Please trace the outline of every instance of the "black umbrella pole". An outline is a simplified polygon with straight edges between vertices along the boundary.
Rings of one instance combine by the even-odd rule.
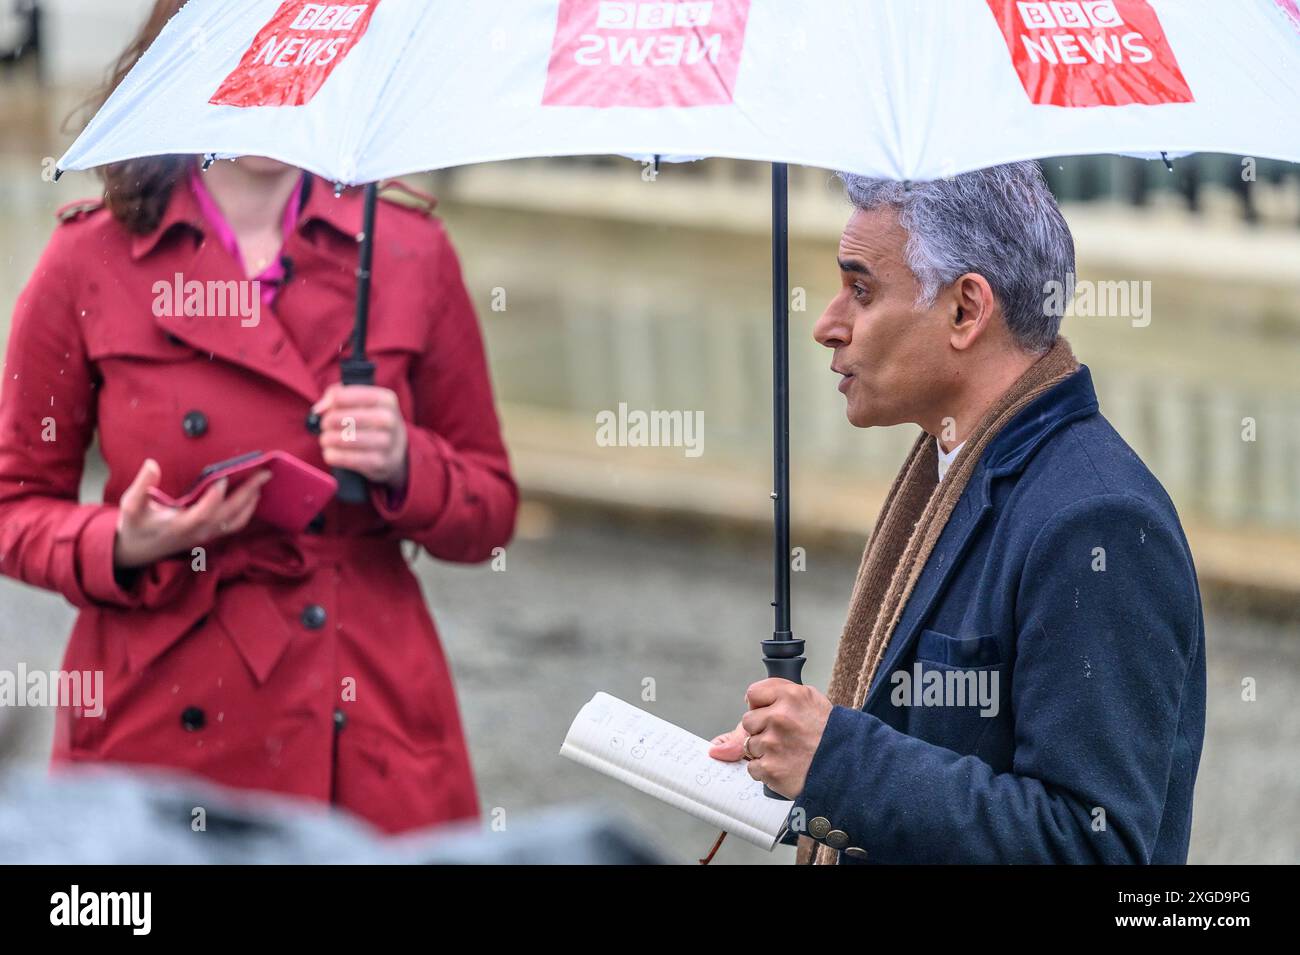
[[[763,661],[769,675],[799,683],[804,662],[804,641],[794,638],[791,628],[790,594],[791,588],[789,425],[789,290],[788,245],[788,176],[786,163],[773,163],[772,168],[772,269],[773,276],[772,319],[774,388],[774,554],[775,625],[772,639],[762,641]]]
[[[768,676],[801,683],[804,641],[794,638],[791,628],[790,594],[791,584],[789,465],[789,287],[788,264],[788,179],[786,163],[773,163],[772,169],[772,303],[774,459],[774,601],[774,631],[771,639],[762,641],[763,659]],[[764,794],[769,798],[786,799],[782,795],[764,785]]]
[[[351,354],[341,361],[343,385],[373,385],[375,378],[375,365],[365,357],[370,301],[371,278],[378,184],[372,183],[365,187],[362,237],[360,245],[360,259],[357,274],[357,302]],[[362,503],[368,498],[368,484],[365,476],[351,470],[336,468],[333,473],[338,483],[337,498],[348,503]]]

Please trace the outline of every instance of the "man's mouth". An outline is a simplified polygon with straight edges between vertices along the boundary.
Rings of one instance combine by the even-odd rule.
[[[846,393],[848,387],[855,376],[853,373],[842,371],[836,368],[832,367],[832,371],[842,376],[837,389],[842,393]]]

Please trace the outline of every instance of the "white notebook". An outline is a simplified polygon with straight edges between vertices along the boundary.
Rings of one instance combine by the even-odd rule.
[[[776,845],[792,806],[790,802],[765,796],[762,784],[749,777],[744,761],[724,762],[708,757],[709,742],[655,716],[599,691],[579,712],[565,738],[559,754],[612,777],[769,851]]]

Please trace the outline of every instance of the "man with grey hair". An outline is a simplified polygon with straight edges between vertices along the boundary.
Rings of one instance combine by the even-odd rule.
[[[1204,631],[1196,572],[1175,509],[1156,479],[1099,412],[1091,377],[1058,333],[1063,311],[1053,289],[1073,288],[1074,241],[1037,164],[1024,161],[915,185],[842,175],[854,208],[837,250],[841,287],[812,332],[830,350],[851,423],[862,428],[912,423],[923,429],[888,494],[863,556],[827,693],[774,678],[753,684],[740,726],[714,740],[715,758],[747,760],[750,774],[794,801],[789,827],[800,839],[800,860],[824,863],[1186,862],[1205,713]]]

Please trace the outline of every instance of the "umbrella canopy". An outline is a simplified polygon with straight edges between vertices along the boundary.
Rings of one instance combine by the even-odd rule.
[[[483,0],[462,3],[403,0],[339,3],[268,0],[190,2],[173,20],[59,164],[62,169],[82,169],[148,154],[266,155],[347,185],[469,163],[525,157],[612,153],[670,158],[716,156],[796,163],[905,180],[931,179],[999,163],[1049,155],[1120,153],[1153,157],[1207,150],[1300,162],[1300,8],[1295,0],[1085,0],[1077,2],[1017,2],[1013,0],[720,0],[669,2],[606,0]]]

